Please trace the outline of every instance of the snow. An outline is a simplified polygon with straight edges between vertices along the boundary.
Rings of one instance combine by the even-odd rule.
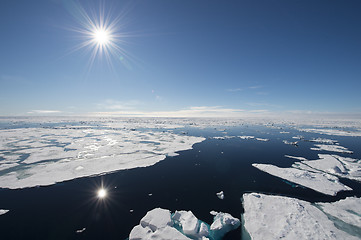
[[[320,143],[331,144],[337,144],[338,142],[338,141],[330,139],[320,138],[315,138],[308,141],[313,142]]]
[[[318,128],[317,128],[307,128],[303,129],[298,129],[301,131],[315,133],[323,134],[327,135],[344,136],[352,136],[356,137],[361,136],[361,131],[358,130],[354,131],[345,130],[337,129]]]
[[[252,136],[237,136],[240,138],[246,140],[250,139],[254,139],[256,137]]]
[[[344,153],[352,154],[353,152],[342,146],[338,145],[331,145],[319,144],[315,144],[316,147],[315,148],[311,148],[311,150],[322,151],[328,151]]]
[[[307,161],[307,159],[303,157],[292,156],[288,155],[283,155],[288,158],[295,159],[303,161]]]
[[[85,226],[84,228],[77,230],[76,229],[76,233],[81,233],[85,231],[86,230]]]
[[[320,209],[308,202],[292,198],[280,196],[275,196],[256,193],[243,194],[243,206],[245,211],[243,216],[245,228],[253,240],[254,239],[260,239],[264,240],[273,239],[348,239],[359,239],[337,228],[331,220]],[[361,209],[358,201],[357,209]]]
[[[283,144],[284,143],[288,145],[293,145],[297,146],[298,145],[298,141],[291,142],[286,140],[283,140]]]
[[[9,210],[1,209],[0,210],[0,215],[7,214],[5,213],[9,212]]]
[[[198,238],[202,236],[201,234],[199,236],[198,232],[199,226],[200,225],[198,220],[191,211],[176,211],[172,217],[172,218],[181,228],[183,233],[188,236],[194,238]],[[206,232],[203,228],[202,230],[204,235],[203,236],[208,236],[208,228]]]
[[[213,222],[210,227],[210,231],[211,231],[215,239],[222,239],[223,236],[228,232],[232,230],[237,229],[240,225],[240,220],[234,217],[227,213],[218,212],[214,217]]]
[[[64,126],[64,127],[0,129],[0,143],[9,154],[1,153],[1,157],[6,159],[0,161],[0,170],[8,170],[0,174],[0,187],[14,189],[19,188],[49,185],[59,182],[81,177],[92,176],[130,168],[145,167],[153,165],[169,156],[176,156],[179,151],[191,149],[193,144],[206,140],[205,138],[174,134],[166,131],[140,131],[128,129],[105,129]],[[24,155],[25,159],[21,160]]]
[[[345,223],[355,226],[361,230],[361,198],[352,197],[348,197],[348,198],[335,202],[331,203],[317,203],[317,206],[319,206],[323,212],[324,212],[344,222]]]
[[[240,223],[239,219],[232,217],[229,213],[216,212],[212,211],[215,216],[211,226],[196,218],[196,216],[190,211],[176,211],[173,215],[169,210],[157,208],[148,212],[145,217],[143,217],[139,224],[133,228],[129,236],[129,240],[159,239],[175,239],[179,240],[188,239],[194,239],[205,240],[209,239],[216,240],[220,240],[226,233],[239,227]]]
[[[267,164],[251,164],[260,170],[270,174],[286,180],[309,188],[324,194],[331,195],[335,196],[339,191],[343,191],[352,190],[351,188],[339,182],[337,177],[325,173],[317,172],[312,172],[294,168],[281,168],[273,165]]]
[[[263,138],[256,138],[256,140],[265,142],[269,141],[269,139]]]
[[[224,199],[224,193],[225,192],[221,191],[217,193],[216,192],[217,197],[222,200]]]
[[[167,210],[159,208],[156,208],[150,211],[141,219],[140,224],[143,228],[148,227],[154,232],[158,229],[164,228],[164,227],[168,226],[172,226],[171,213],[169,210]]]
[[[306,165],[314,170],[318,170],[324,172],[325,172],[341,177],[361,181],[361,161],[357,159],[348,158],[335,155],[323,154],[318,154],[319,159],[316,160],[302,161],[302,164]]]

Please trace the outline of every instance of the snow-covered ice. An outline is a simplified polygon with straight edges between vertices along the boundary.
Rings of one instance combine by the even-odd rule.
[[[70,127],[0,129],[0,141],[3,148],[1,157],[6,155],[5,160],[0,161],[0,169],[5,170],[0,177],[0,188],[17,188],[32,187],[40,185],[48,185],[76,178],[96,175],[126,169],[151,166],[164,159],[168,156],[177,156],[176,152],[191,149],[193,144],[202,142],[205,138],[184,135],[180,135],[165,131],[139,131],[132,129],[107,129],[89,128],[69,126]]]
[[[269,139],[263,138],[256,138],[256,140],[265,142],[269,141]]]
[[[216,192],[217,197],[222,200],[223,198],[224,200],[224,193],[225,192],[221,191],[217,193]]]
[[[6,214],[6,213],[10,211],[5,209],[0,209],[0,215]]]
[[[156,208],[148,212],[145,217],[142,218],[139,225],[135,226],[132,230],[129,236],[129,240],[160,239],[177,239],[181,240],[186,239],[194,239],[205,240],[209,239],[216,240],[220,240],[226,233],[239,227],[240,223],[240,220],[231,216],[230,214],[226,213],[212,211],[214,214],[214,219],[211,226],[200,220],[190,211],[177,211],[173,214],[168,210],[160,208]]]
[[[338,191],[343,191],[352,190],[351,188],[339,182],[337,177],[325,173],[317,172],[312,172],[300,169],[292,168],[282,168],[269,164],[251,164],[260,170],[270,174],[286,180],[303,186],[328,195],[336,195]]]
[[[303,128],[299,129],[301,131],[315,133],[323,134],[327,135],[342,136],[355,136],[353,137],[361,136],[361,131],[357,130],[358,131],[353,131],[337,129],[318,128],[306,128],[302,129]]]
[[[284,143],[288,145],[291,145],[298,146],[298,141],[293,141],[293,142],[285,140],[283,140],[283,144]]]
[[[319,144],[315,144],[315,147],[313,148],[311,148],[311,150],[322,151],[327,151],[336,152],[352,154],[354,152],[347,149],[348,148],[338,145],[331,145]]]
[[[318,154],[319,159],[302,161],[301,163],[309,167],[314,171],[320,171],[325,172],[341,177],[361,181],[361,160],[356,159],[334,155],[324,154]],[[300,168],[297,164],[295,167]]]
[[[244,225],[252,239],[260,239],[264,240],[271,239],[327,239],[360,239],[336,227],[332,221],[328,218],[326,214],[317,207],[308,202],[292,198],[280,196],[275,196],[256,193],[243,194],[243,206],[245,211],[243,215]],[[360,201],[350,203],[361,210]],[[341,207],[335,205],[340,210],[345,204]],[[350,217],[348,213],[346,218]],[[350,208],[350,205],[345,208]]]
[[[237,136],[241,139],[245,139],[245,140],[249,139],[253,139],[256,137],[252,136]]]
[[[218,212],[214,217],[213,222],[210,227],[210,232],[211,230],[214,239],[222,239],[223,236],[228,232],[232,230],[237,229],[240,225],[240,220],[234,217],[227,213]]]
[[[361,233],[361,198],[352,197],[348,197],[348,198],[336,202],[328,203],[316,203],[318,204],[315,204],[321,208],[323,212],[327,213],[327,214],[336,218],[347,224],[349,224],[358,228],[359,228],[359,233]]]
[[[314,138],[308,141],[313,142],[320,143],[329,144],[337,144],[338,142],[338,141],[330,139],[320,138]]]

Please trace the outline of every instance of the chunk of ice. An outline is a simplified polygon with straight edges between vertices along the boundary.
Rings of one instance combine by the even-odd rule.
[[[344,153],[352,154],[354,152],[347,149],[348,148],[338,145],[331,145],[319,144],[315,144],[316,147],[315,148],[311,148],[311,150],[322,151],[328,151]]]
[[[299,169],[293,168],[281,168],[273,165],[267,164],[251,164],[260,170],[289,181],[309,188],[327,195],[331,195],[335,196],[339,191],[353,190],[351,188],[339,182],[338,178],[325,173],[315,172],[311,172]]]
[[[224,199],[224,193],[225,192],[221,191],[217,193],[216,192],[217,197],[222,200]]]
[[[335,227],[334,223],[319,209],[308,202],[292,198],[280,196],[274,196],[257,193],[243,194],[243,206],[245,210],[243,215],[245,227],[252,239],[261,239],[265,240],[272,239],[349,239],[359,239]],[[361,209],[361,208],[358,204],[358,209]]]
[[[0,210],[0,215],[7,214],[5,213],[9,212],[9,210],[1,209]]]
[[[240,220],[234,217],[227,213],[218,212],[214,217],[213,223],[210,227],[210,231],[211,231],[214,238],[215,239],[222,239],[222,238],[226,233],[239,227],[240,225]]]

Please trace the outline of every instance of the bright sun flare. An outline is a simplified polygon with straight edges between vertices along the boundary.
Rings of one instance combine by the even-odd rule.
[[[102,198],[105,198],[107,194],[106,190],[102,188],[103,189],[98,190],[98,194],[97,192],[98,198],[104,199]]]
[[[97,44],[102,45],[107,45],[110,41],[111,35],[107,30],[101,29],[95,29],[93,33],[93,39]]]

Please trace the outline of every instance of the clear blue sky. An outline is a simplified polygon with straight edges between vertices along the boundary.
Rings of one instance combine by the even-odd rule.
[[[0,115],[37,115],[41,114],[76,115],[98,112],[137,113],[153,112],[172,113],[212,111],[224,114],[240,110],[245,112],[262,111],[279,112],[298,111],[345,112],[361,112],[361,1],[268,0],[264,1],[163,0],[141,1],[81,1],[77,2],[57,0],[2,0],[0,4]],[[117,26],[117,32],[126,36],[117,44],[132,57],[112,58],[112,68],[104,57],[98,55],[93,64],[89,64],[91,50],[84,48],[77,51],[71,51],[83,41],[82,34],[71,29],[82,27],[78,13],[74,6],[81,6],[92,18],[102,5],[109,19],[121,16]]]

